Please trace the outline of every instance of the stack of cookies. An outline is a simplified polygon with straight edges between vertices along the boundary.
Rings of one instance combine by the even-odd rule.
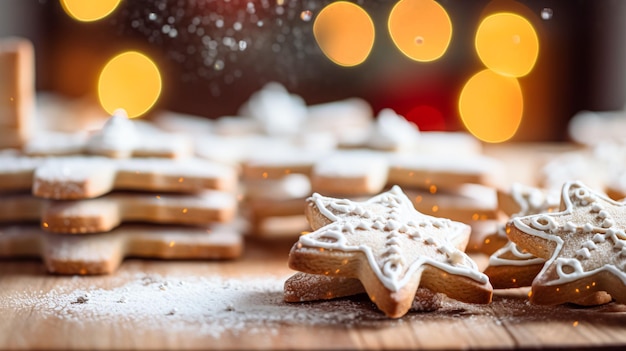
[[[129,120],[122,111],[118,111],[98,130],[89,134],[76,130],[75,135],[87,135],[87,138],[73,137],[70,145],[54,142],[47,145],[41,140],[26,141],[21,149],[0,149],[0,257],[31,256],[41,257],[50,272],[65,274],[100,274],[113,272],[126,256],[171,259],[225,259],[238,257],[243,249],[240,231],[234,224],[237,207],[237,172],[231,167],[191,156],[191,143],[182,136],[164,132],[149,123]]]

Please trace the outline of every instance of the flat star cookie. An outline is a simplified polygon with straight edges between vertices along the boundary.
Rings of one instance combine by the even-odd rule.
[[[290,268],[306,273],[359,279],[370,298],[386,315],[392,318],[402,317],[410,309],[419,286],[435,292],[441,292],[452,298],[471,303],[490,303],[492,295],[492,288],[486,276],[479,272],[475,263],[451,241],[450,237],[458,237],[460,232],[469,235],[469,226],[458,222],[424,215],[415,210],[410,200],[397,185],[389,191],[378,195],[364,202],[356,202],[344,199],[334,199],[315,194],[309,198],[306,215],[315,231],[301,236],[290,252],[289,261]]]
[[[510,239],[523,249],[538,257],[548,260],[533,282],[530,298],[531,303],[548,305],[579,301],[598,292],[607,292],[619,303],[626,303],[626,203],[616,202],[601,194],[594,191],[579,181],[565,183],[562,190],[560,212],[539,214],[514,218],[507,224],[507,234]]]

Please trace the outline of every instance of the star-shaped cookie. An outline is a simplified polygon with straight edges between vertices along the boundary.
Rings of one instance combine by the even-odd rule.
[[[415,210],[410,200],[399,187],[395,186],[389,191],[378,195],[364,202],[356,202],[344,199],[336,199],[314,194],[307,201],[306,215],[315,232],[303,235],[290,251],[289,262],[290,268],[307,273],[336,277],[354,278],[359,279],[372,301],[389,317],[400,318],[410,309],[418,287],[427,288],[434,292],[441,292],[452,298],[471,303],[487,303],[491,301],[492,289],[487,277],[478,271],[475,263],[463,252],[456,248],[451,238],[469,234],[469,227],[461,223],[424,215]]]
[[[507,224],[507,234],[510,239],[523,249],[538,257],[548,260],[532,283],[531,302],[538,304],[557,304],[576,301],[599,292],[607,292],[620,303],[626,303],[626,204],[614,201],[602,194],[595,192],[579,181],[565,183],[562,190],[560,212],[539,214],[514,218]]]

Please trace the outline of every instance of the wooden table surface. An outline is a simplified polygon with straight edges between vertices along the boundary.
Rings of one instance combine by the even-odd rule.
[[[48,275],[40,262],[33,260],[0,260],[0,349],[402,349],[494,349],[560,347],[613,347],[626,344],[626,306],[613,303],[603,306],[583,308],[569,305],[546,307],[530,305],[523,289],[496,292],[490,305],[472,305],[445,299],[443,308],[434,312],[411,312],[399,320],[386,319],[366,297],[356,297],[327,302],[289,304],[282,302],[282,283],[292,272],[286,265],[289,250],[295,237],[270,239],[246,238],[246,248],[242,259],[227,262],[127,260],[114,275],[89,277]],[[510,163],[511,180],[525,180],[532,176],[531,161],[562,150],[560,146],[500,146],[487,147],[486,152]],[[139,292],[146,290],[145,299]]]

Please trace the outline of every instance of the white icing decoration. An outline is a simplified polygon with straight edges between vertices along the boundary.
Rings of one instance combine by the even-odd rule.
[[[571,233],[576,232],[577,228],[577,226],[571,222],[567,221],[564,227],[564,229],[565,231]]]
[[[587,213],[576,207],[585,206],[591,203],[600,201],[622,211],[622,213],[626,212],[626,204],[617,202],[603,195],[591,193],[581,182],[565,182],[562,193],[562,206],[566,209],[561,212],[549,214],[522,217],[513,219],[512,224],[521,231],[529,235],[535,236],[555,242],[556,246],[551,258],[547,262],[538,276],[544,276],[547,270],[554,266],[557,278],[541,284],[548,286],[564,284],[583,278],[592,276],[602,271],[612,274],[618,278],[626,285],[626,273],[622,264],[614,263],[606,263],[600,266],[585,270],[581,261],[574,258],[558,257],[565,245],[563,238],[549,231],[546,224],[540,225],[543,229],[536,226],[537,218],[554,217],[564,217],[566,224],[562,227],[583,227],[584,232],[579,235],[589,235],[595,232],[591,239],[592,244],[600,244],[606,242],[607,238],[613,241],[614,248],[625,247],[618,235],[623,229],[618,230],[595,227],[588,222],[578,226],[569,223],[568,218],[579,219]],[[588,241],[583,243],[583,250],[573,250],[574,255],[586,256],[591,253],[586,245],[591,246]],[[614,224],[622,228],[626,227],[626,216],[614,217],[620,221]],[[585,261],[597,265],[594,260]]]
[[[551,216],[545,215],[540,215],[536,216],[532,216],[531,223],[534,228],[541,230],[545,230],[552,231],[558,227],[557,223],[555,221]]]
[[[385,287],[393,291],[397,291],[407,283],[422,265],[426,264],[442,270],[450,274],[463,276],[484,284],[488,283],[488,278],[483,274],[479,272],[475,263],[463,253],[455,249],[450,241],[443,236],[439,238],[429,234],[423,242],[440,247],[446,247],[452,254],[446,262],[425,256],[414,257],[412,262],[406,263],[402,244],[414,239],[407,235],[395,230],[403,225],[388,225],[391,218],[405,218],[409,216],[424,218],[421,222],[427,223],[434,228],[433,223],[438,220],[433,217],[423,215],[416,211],[411,202],[398,187],[394,186],[389,192],[376,196],[365,202],[358,204],[369,210],[384,214],[376,217],[376,222],[353,213],[337,215],[330,211],[327,205],[335,200],[315,194],[309,198],[311,205],[316,207],[322,215],[338,223],[350,222],[359,227],[376,228],[380,233],[373,232],[364,233],[357,231],[350,233],[334,231],[333,236],[333,242],[321,240],[327,231],[333,231],[337,224],[330,224],[312,233],[301,235],[298,245],[350,252],[350,251],[360,251],[364,253],[372,270],[378,277]],[[443,221],[447,226],[452,227],[452,223],[456,223],[456,227],[450,228],[459,231],[466,231],[466,225],[457,222]],[[375,243],[383,241],[383,249],[377,249]],[[410,235],[420,236],[419,232],[411,232]],[[335,236],[344,236],[340,241]],[[409,226],[409,219],[404,225]]]
[[[279,83],[272,82],[267,84],[260,90],[254,93],[247,102],[243,104],[241,109],[240,114],[244,116],[250,117],[258,121],[265,132],[270,136],[293,135],[300,131],[308,113],[306,105],[303,99],[296,95],[291,94]]]
[[[592,241],[590,240],[586,240],[582,245],[583,247],[588,249],[589,250],[593,250],[597,249],[597,245]]]
[[[508,242],[505,246],[501,248],[492,254],[489,259],[489,265],[494,266],[523,266],[546,263],[544,259],[536,257],[529,253],[525,253],[520,251],[516,244],[512,242]],[[514,259],[507,259],[501,257],[509,253],[510,253],[516,258]]]
[[[416,125],[406,120],[404,117],[397,114],[391,109],[382,109],[377,116],[375,125],[369,139],[369,145],[374,148],[379,149],[391,150],[413,148],[419,141],[420,133]]]
[[[585,247],[583,247],[575,252],[575,254],[583,259],[589,259],[591,256],[591,254],[589,250]]]
[[[614,225],[614,221],[610,219],[605,219],[602,223],[602,227],[605,228],[609,228],[613,226]]]
[[[94,153],[111,152],[122,152],[125,156],[129,156],[132,151],[138,144],[138,134],[134,124],[128,117],[124,110],[118,108],[106,122],[100,131],[90,137],[87,143],[88,150]]]
[[[597,233],[592,238],[593,242],[597,243],[601,243],[605,242],[606,239],[604,235]]]

